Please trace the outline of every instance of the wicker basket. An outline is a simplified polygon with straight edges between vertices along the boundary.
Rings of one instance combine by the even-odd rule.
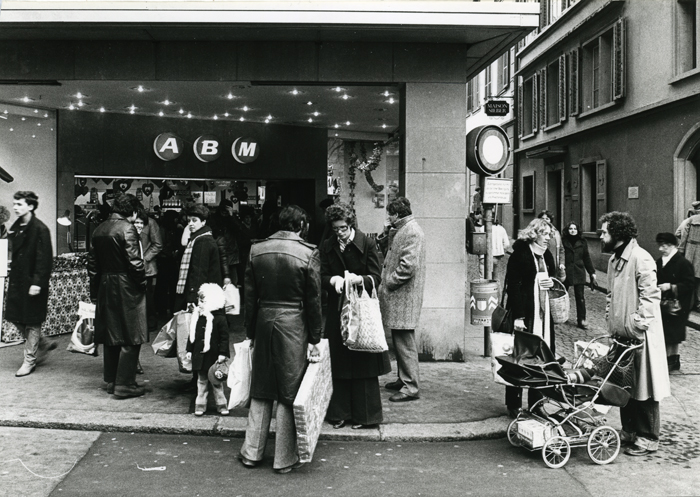
[[[569,296],[562,282],[555,278],[551,278],[555,286],[549,289],[549,296],[550,312],[554,323],[559,324],[567,322],[569,317],[570,303]]]

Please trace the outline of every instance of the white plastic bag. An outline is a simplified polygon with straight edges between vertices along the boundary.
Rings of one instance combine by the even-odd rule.
[[[223,287],[225,299],[225,313],[228,315],[240,315],[240,293],[237,285],[230,284]]]
[[[227,384],[231,390],[228,409],[234,409],[240,407],[249,407],[250,401],[250,390],[252,371],[252,359],[253,349],[250,345],[251,341],[247,339],[242,342],[234,344],[234,352],[235,354],[230,366]]]
[[[94,341],[94,330],[95,304],[83,302],[79,302],[78,320],[72,334],[70,342],[67,347],[68,351],[90,355],[97,356],[97,350]]]

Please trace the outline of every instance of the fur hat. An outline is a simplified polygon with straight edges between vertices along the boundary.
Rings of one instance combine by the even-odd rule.
[[[219,285],[212,283],[206,283],[201,285],[198,292],[199,302],[193,313],[190,324],[190,328],[189,339],[192,344],[195,340],[196,328],[200,315],[206,317],[204,344],[202,352],[207,352],[210,348],[213,325],[213,316],[210,312],[223,308],[225,304],[225,299],[223,290]]]

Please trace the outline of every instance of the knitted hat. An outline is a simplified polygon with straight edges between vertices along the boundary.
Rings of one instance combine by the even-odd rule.
[[[209,381],[212,385],[217,386],[221,385],[225,383],[227,379],[230,366],[230,358],[228,358],[220,363],[214,363],[209,369],[208,373],[208,377]]]

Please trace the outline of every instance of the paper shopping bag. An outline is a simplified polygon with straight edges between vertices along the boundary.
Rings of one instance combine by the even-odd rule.
[[[251,341],[246,339],[242,342],[234,344],[234,357],[231,363],[227,380],[227,384],[231,390],[228,408],[229,410],[241,407],[249,407],[250,401],[250,390],[252,371],[252,358],[253,350],[250,346]]]

